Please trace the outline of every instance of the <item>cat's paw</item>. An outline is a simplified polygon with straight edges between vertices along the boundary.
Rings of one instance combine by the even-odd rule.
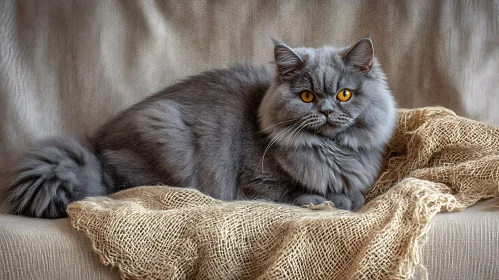
[[[330,201],[334,204],[336,208],[341,209],[348,210],[352,210],[352,201],[344,194],[334,194],[330,196],[329,197]]]
[[[359,191],[355,191],[350,193],[349,197],[352,203],[351,211],[357,211],[365,204],[365,200],[363,194]]]
[[[298,197],[294,200],[294,204],[298,206],[303,206],[311,204],[316,205],[322,204],[323,202],[327,201],[325,197],[319,195],[309,194],[305,194]]]

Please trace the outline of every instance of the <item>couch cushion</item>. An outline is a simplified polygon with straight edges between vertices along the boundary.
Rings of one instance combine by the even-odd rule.
[[[117,269],[112,269],[101,264],[96,254],[92,252],[92,248],[90,242],[82,233],[72,229],[68,219],[50,220],[23,217],[4,214],[0,214],[0,279],[6,280],[17,279],[21,280],[58,279],[119,279]]]
[[[429,279],[498,279],[499,271],[499,221],[499,199],[492,199],[480,203],[461,212],[455,213],[443,213],[437,214],[433,221],[433,225],[427,237],[428,239],[423,250],[422,259],[423,264],[427,267],[429,274]]]

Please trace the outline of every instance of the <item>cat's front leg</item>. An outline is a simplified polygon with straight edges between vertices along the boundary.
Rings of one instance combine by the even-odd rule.
[[[348,194],[340,193],[333,193],[327,196],[327,197],[337,208],[346,210],[357,211],[364,205],[365,201],[362,193],[358,190],[350,190],[346,193]]]
[[[352,210],[352,202],[349,197],[342,193],[333,193],[335,194],[328,195],[328,199],[334,204],[336,208],[341,209],[348,210]]]
[[[316,205],[322,204],[323,202],[327,201],[325,197],[319,195],[311,194],[305,194],[301,195],[294,200],[293,203],[298,206],[303,206],[311,204]]]
[[[351,210],[353,211],[357,211],[365,204],[365,200],[362,192],[358,190],[350,190],[348,195],[352,203]]]

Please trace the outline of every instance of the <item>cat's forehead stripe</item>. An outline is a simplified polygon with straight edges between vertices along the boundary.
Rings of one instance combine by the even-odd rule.
[[[340,70],[332,66],[323,66],[325,65],[317,66],[315,67],[310,67],[306,70],[307,76],[310,79],[309,82],[311,85],[311,89],[317,93],[323,95],[334,95],[338,88],[338,84],[340,80],[341,73]]]

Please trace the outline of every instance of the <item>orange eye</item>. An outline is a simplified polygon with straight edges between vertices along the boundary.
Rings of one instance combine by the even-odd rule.
[[[308,103],[309,103],[315,100],[316,97],[315,96],[312,92],[308,91],[304,91],[300,93],[300,96],[303,102]]]
[[[343,89],[339,91],[337,95],[337,99],[343,102],[344,102],[348,101],[351,97],[352,96],[352,92],[350,90],[346,89]]]

